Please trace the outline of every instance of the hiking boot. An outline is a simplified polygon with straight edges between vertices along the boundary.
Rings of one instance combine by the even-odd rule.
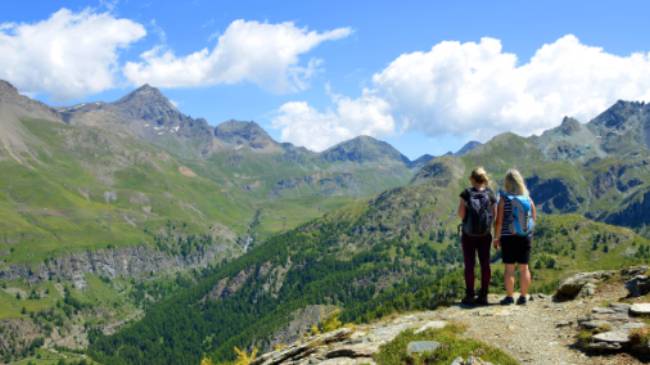
[[[486,295],[479,295],[476,300],[475,303],[477,305],[481,306],[485,306],[489,305],[488,300],[488,296]]]
[[[520,296],[519,296],[516,303],[518,305],[525,305],[527,303],[527,299],[526,296],[522,296],[524,295]]]
[[[467,306],[472,306],[475,304],[475,300],[473,295],[467,295],[461,300],[461,304]]]
[[[514,304],[514,300],[513,297],[509,296],[507,296],[501,300],[500,303],[502,305],[509,305]]]

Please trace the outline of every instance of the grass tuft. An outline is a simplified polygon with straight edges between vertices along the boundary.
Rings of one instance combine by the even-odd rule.
[[[379,365],[419,364],[436,365],[448,364],[458,357],[467,358],[471,355],[496,364],[509,365],[519,364],[516,360],[504,352],[479,341],[459,336],[466,330],[464,326],[457,324],[451,324],[442,329],[429,330],[416,334],[411,330],[404,331],[392,341],[380,347],[380,351],[373,357]],[[441,347],[433,353],[414,358],[407,355],[406,349],[409,342],[431,340],[441,343]]]

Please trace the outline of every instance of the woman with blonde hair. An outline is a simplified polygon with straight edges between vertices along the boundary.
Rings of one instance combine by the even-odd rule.
[[[460,200],[458,208],[458,215],[462,222],[462,230],[461,241],[465,267],[464,272],[466,287],[466,294],[462,301],[463,305],[488,305],[488,289],[491,277],[490,260],[490,249],[492,238],[491,232],[492,224],[496,211],[496,197],[494,193],[489,187],[489,177],[483,167],[477,167],[471,173],[469,180],[472,185],[460,194]],[[474,282],[474,274],[477,252],[481,269],[481,287],[478,297],[475,299]]]
[[[528,265],[530,258],[533,228],[537,217],[535,205],[530,197],[523,178],[519,171],[515,169],[509,169],[506,174],[504,181],[504,190],[501,194],[497,210],[494,245],[495,249],[502,248],[502,260],[505,265],[505,271],[504,278],[507,295],[501,302],[502,305],[514,304],[515,264],[519,264],[520,280],[520,295],[516,302],[519,306],[526,304],[527,300],[528,289],[531,283],[531,276]]]

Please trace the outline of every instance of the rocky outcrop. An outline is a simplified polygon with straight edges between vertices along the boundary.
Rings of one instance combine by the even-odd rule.
[[[577,297],[585,297],[592,296],[596,289],[597,284],[614,276],[616,272],[612,271],[598,271],[594,272],[588,272],[575,274],[561,282],[554,296],[555,301],[565,301],[574,299]]]
[[[401,333],[409,329],[417,333],[432,329],[440,329],[446,326],[448,322],[430,319],[430,313],[419,315],[405,315],[391,320],[387,320],[372,324],[339,329],[328,333],[313,336],[294,343],[287,347],[266,353],[257,358],[251,365],[267,365],[292,364],[296,365],[319,364],[376,364],[372,356],[379,352],[381,346],[393,340]]]
[[[250,269],[242,270],[239,273],[232,277],[227,277],[220,280],[217,283],[208,294],[206,298],[210,300],[216,301],[225,299],[239,291],[252,274],[253,270],[249,268]]]
[[[592,333],[589,337],[582,338],[579,344],[582,349],[589,352],[616,352],[625,351],[643,356],[650,355],[650,343],[647,338],[637,341],[633,340],[639,332],[646,332],[646,324],[642,321],[632,316],[637,315],[642,315],[642,310],[643,306],[650,306],[650,303],[638,304],[614,303],[606,307],[594,307],[591,314],[578,320],[579,327],[586,333]]]
[[[43,338],[41,337],[41,332],[31,320],[27,319],[5,319],[0,321],[0,364],[4,361],[9,362],[13,359],[23,357],[43,344]]]
[[[610,214],[603,219],[606,223],[631,227],[638,227],[650,224],[650,214],[647,213],[650,209],[650,191],[639,191],[627,202],[621,210]]]
[[[530,190],[531,196],[536,203],[539,209],[545,213],[555,213],[559,212],[564,213],[573,212],[577,210],[581,202],[580,198],[576,197],[569,187],[570,184],[558,178],[546,179],[544,180],[537,176],[534,176],[526,180],[526,182]]]
[[[130,278],[141,278],[161,272],[170,272],[192,268],[204,267],[211,263],[221,260],[225,254],[227,245],[219,244],[214,244],[202,250],[194,252],[186,256],[179,255],[173,256],[145,245],[81,252],[50,259],[34,268],[28,265],[14,264],[4,268],[0,268],[0,280],[14,280],[23,279],[34,282],[58,278],[73,281],[77,288],[83,288],[85,284],[84,274],[90,273],[107,278],[125,277]]]
[[[297,310],[293,312],[291,321],[285,326],[273,334],[270,341],[269,348],[294,343],[311,331],[313,326],[317,325],[336,311],[337,307],[330,305],[309,305],[304,308]]]
[[[625,283],[626,288],[629,292],[629,297],[639,297],[650,293],[650,278],[646,275],[637,275]]]

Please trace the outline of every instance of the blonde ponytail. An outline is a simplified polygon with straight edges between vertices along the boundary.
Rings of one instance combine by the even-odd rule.
[[[523,195],[528,196],[529,192],[525,184],[525,182],[520,172],[516,169],[511,169],[506,172],[504,183],[504,187],[505,191],[511,194],[518,195]]]

